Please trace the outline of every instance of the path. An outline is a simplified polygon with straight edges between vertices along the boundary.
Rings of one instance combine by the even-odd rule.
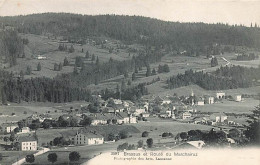
[[[43,149],[33,155],[36,157],[49,151],[51,149],[47,148],[43,148]],[[12,164],[13,165],[20,165],[26,162],[25,158],[23,158],[18,161]]]

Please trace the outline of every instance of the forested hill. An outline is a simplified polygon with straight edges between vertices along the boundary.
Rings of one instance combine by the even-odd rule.
[[[240,45],[252,47],[260,47],[260,28],[256,27],[246,27],[238,25],[231,26],[224,24],[185,23],[169,22],[138,16],[124,16],[108,15],[92,16],[71,14],[61,13],[57,14],[51,13],[47,13],[43,14],[37,14],[24,16],[6,17],[0,17],[0,23],[4,26],[8,25],[17,28],[18,32],[37,34],[43,34],[50,33],[59,36],[63,36],[68,39],[75,40],[84,39],[88,36],[105,36],[129,42],[144,42],[150,45],[167,45],[174,49],[185,48],[197,48],[216,43],[228,45]]]

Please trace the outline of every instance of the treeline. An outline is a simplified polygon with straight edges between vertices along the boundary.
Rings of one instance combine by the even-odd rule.
[[[2,63],[9,63],[9,64],[11,67],[17,64],[17,58],[22,57],[20,58],[24,57],[24,44],[27,44],[27,40],[26,39],[24,40],[19,37],[17,32],[13,30],[7,30],[1,31],[0,29],[0,59],[3,59]]]
[[[168,88],[173,89],[171,88],[176,88],[193,84],[196,84],[205,89],[210,90],[222,90],[227,89],[242,88],[246,88],[254,85],[260,78],[260,68],[247,68],[239,66],[234,66],[230,67],[226,66],[216,70],[214,73],[205,73],[201,71],[199,72],[195,72],[192,70],[185,71],[185,73],[183,74],[179,74],[176,76],[174,76],[167,80]]]
[[[76,101],[83,100],[89,101],[91,97],[91,92],[87,90],[71,86],[71,83],[69,79],[65,80],[66,79],[60,80],[55,78],[53,79],[43,77],[41,78],[37,78],[25,79],[18,77],[13,77],[12,73],[7,73],[3,71],[0,71],[1,81],[1,95],[2,103],[6,105],[7,101],[11,102],[15,102],[19,103],[23,101],[30,102],[47,102],[45,101],[57,103]]]
[[[254,54],[255,53],[249,53],[251,54],[246,54],[238,55],[236,60],[239,61],[247,61],[254,60],[259,58],[259,56]]]
[[[139,99],[144,95],[147,95],[148,93],[148,91],[146,87],[147,83],[141,83],[136,86],[131,87],[124,90],[119,89],[119,86],[116,91],[109,90],[107,89],[103,90],[100,92],[103,99],[106,100],[112,97],[113,98],[125,100],[137,101]]]
[[[187,49],[196,47],[195,51],[200,51],[199,49],[204,45],[208,45],[216,43],[227,45],[239,45],[252,47],[256,48],[260,46],[260,29],[257,27],[245,27],[241,25],[236,25],[230,26],[226,24],[214,24],[167,22],[149,18],[137,16],[126,16],[106,15],[92,16],[61,13],[57,14],[51,13],[47,13],[43,14],[37,14],[24,16],[6,17],[1,17],[0,21],[4,26],[7,25],[15,27],[20,33],[45,34],[51,33],[63,37],[71,42],[74,41],[80,41],[84,40],[89,36],[105,36],[128,42],[139,42],[146,43],[150,45],[165,46],[175,50],[181,48]]]

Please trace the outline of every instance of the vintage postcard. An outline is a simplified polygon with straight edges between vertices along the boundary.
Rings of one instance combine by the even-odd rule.
[[[237,165],[260,165],[260,17],[260,0],[43,0],[0,0],[0,165],[104,165],[159,165],[202,165],[206,164]]]

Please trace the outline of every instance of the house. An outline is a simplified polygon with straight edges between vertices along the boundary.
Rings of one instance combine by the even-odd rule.
[[[235,101],[238,102],[242,101],[242,96],[240,95],[235,95],[234,98]]]
[[[9,133],[13,132],[15,128],[19,127],[18,126],[17,123],[4,123],[0,126],[2,127],[2,132]]]
[[[129,116],[127,113],[123,112],[118,112],[120,113],[116,113],[116,117],[115,117],[117,121],[118,124],[130,123]]]
[[[18,143],[19,141],[20,146],[20,150],[23,151],[36,151],[37,149],[37,138],[34,136],[20,136],[22,137],[18,137],[16,140]]]
[[[206,96],[208,95],[204,96],[205,100],[205,103],[208,104],[213,104],[214,102],[214,97],[212,96]]]
[[[123,105],[124,104],[115,104],[113,108],[114,108],[115,112],[123,112],[125,109]]]
[[[225,121],[226,124],[231,125],[236,125],[236,121],[235,123],[236,119],[236,117],[232,116],[228,116],[228,117]]]
[[[38,60],[43,60],[47,59],[45,56],[39,55],[37,57]]]
[[[149,117],[151,115],[148,113],[142,113],[141,116],[145,118]]]
[[[108,117],[110,116],[114,115],[113,116],[115,115],[111,114],[113,115],[106,113],[106,115],[102,113],[98,113],[93,116],[95,117],[92,117],[93,121],[92,119],[91,125],[103,125],[108,123],[108,119],[109,119],[113,120],[110,118],[114,118],[112,117]]]
[[[26,118],[25,121],[25,122],[27,126],[31,125],[34,120],[40,120],[38,121],[42,122],[46,119],[45,118],[36,114],[32,114],[32,115]]]
[[[192,114],[189,112],[182,112],[180,116],[183,120],[190,118],[191,118]]]
[[[81,129],[81,130],[77,132],[74,138],[74,144],[77,145],[96,145],[103,144],[104,142],[104,138],[103,136],[98,134],[94,131],[89,131],[85,129]]]
[[[30,128],[28,127],[24,127],[21,129],[21,133],[30,133]]]
[[[207,117],[195,117],[194,120],[194,124],[208,124],[208,121],[211,120]]]
[[[146,109],[144,108],[136,108],[135,112],[133,113],[137,116],[141,115],[141,114],[146,112]]]
[[[204,98],[199,98],[197,102],[197,105],[200,106],[204,105]]]
[[[216,98],[221,99],[225,98],[225,93],[223,92],[217,92],[216,94]]]
[[[210,119],[214,122],[218,123],[222,123],[226,120],[227,120],[228,117],[226,117],[228,116],[223,113],[212,113],[214,114],[210,115]]]

